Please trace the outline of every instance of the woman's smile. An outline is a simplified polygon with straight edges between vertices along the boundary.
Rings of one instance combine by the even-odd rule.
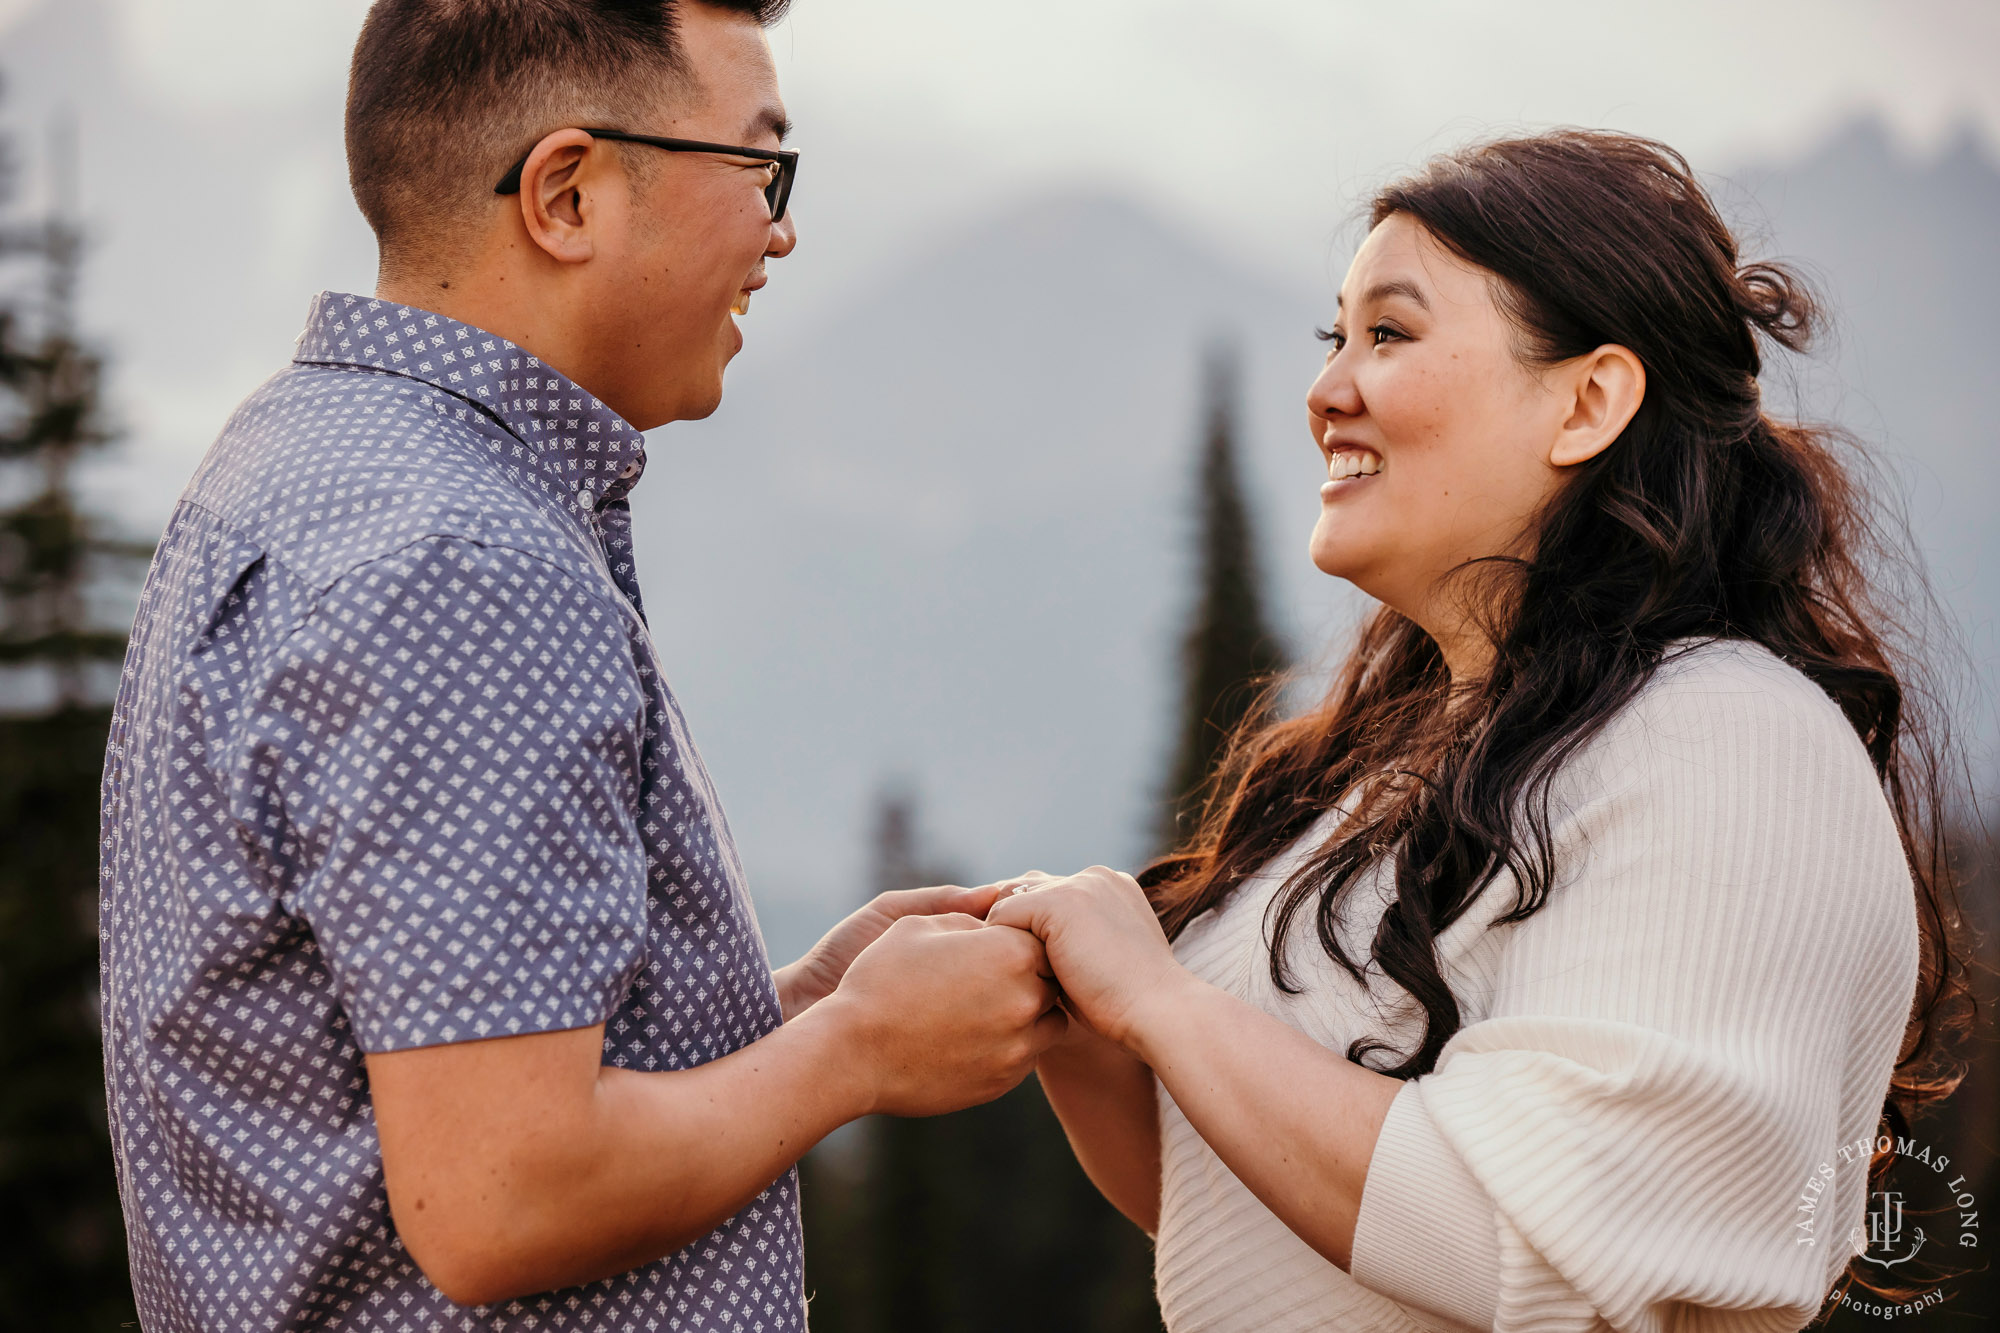
[[[1383,470],[1383,458],[1373,450],[1359,445],[1342,444],[1328,446],[1328,479],[1321,487],[1321,498],[1326,501],[1364,485]]]

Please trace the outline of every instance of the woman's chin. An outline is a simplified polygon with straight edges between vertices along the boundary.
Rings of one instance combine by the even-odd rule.
[[[1309,555],[1314,565],[1323,573],[1338,578],[1351,579],[1358,568],[1357,552],[1352,541],[1344,538],[1343,534],[1329,529],[1331,525],[1326,517],[1322,517],[1309,542]]]

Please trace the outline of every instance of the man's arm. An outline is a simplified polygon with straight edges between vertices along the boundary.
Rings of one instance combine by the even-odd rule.
[[[830,1130],[864,1113],[933,1114],[991,1100],[1019,1082],[1063,1026],[1040,945],[1026,932],[981,928],[972,916],[902,917],[856,957],[833,994],[756,1043],[689,1071],[643,1072],[603,1066],[601,1026],[371,1055],[366,1059],[393,1219],[411,1255],[442,1293],[463,1304],[486,1304],[620,1273],[679,1250],[746,1205]]]

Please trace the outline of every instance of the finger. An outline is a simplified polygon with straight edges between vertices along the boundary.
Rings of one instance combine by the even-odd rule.
[[[913,914],[891,922],[889,932],[955,932],[981,929],[985,925],[983,921],[968,914],[955,912],[941,912],[930,914]]]
[[[893,904],[885,903],[885,909],[897,915],[960,913],[983,919],[992,904],[1005,891],[998,885],[969,886],[944,886],[907,891]]]
[[[1051,974],[1038,974],[1041,1005],[1041,1012],[1046,1012],[1050,1009],[1063,1007],[1066,1003],[1066,998],[1057,979]]]
[[[949,909],[984,919],[993,904],[1005,891],[995,884],[955,890]]]
[[[1058,877],[1039,870],[1032,870],[1005,880],[995,882],[991,887],[998,891],[997,896],[1002,898],[1034,889],[1055,881]]]
[[[1094,865],[1077,874],[1074,878],[1087,883],[1138,891],[1137,879],[1125,872],[1101,865]]]
[[[1054,979],[1056,974],[1047,954],[1046,948],[1041,938],[1030,935],[1028,938],[1032,946],[1031,966],[1037,976]]]
[[[1067,1032],[1070,1020],[1063,1008],[1057,1007],[1044,1014],[1033,1026],[1030,1036],[1031,1050],[1038,1056],[1061,1039]]]
[[[1005,925],[988,920],[984,924],[995,948],[1001,950],[1013,966],[1041,977],[1053,977],[1054,973],[1048,960],[1045,947],[1041,939],[1029,931],[1017,926]]]
[[[989,910],[985,918],[988,925],[1006,926],[1033,933],[1040,914],[1046,905],[1039,901],[1044,895],[1031,893],[1014,895],[1000,899]]]
[[[877,896],[876,906],[892,920],[911,915],[932,915],[944,912],[967,910],[965,904],[978,900],[984,890],[953,885],[943,885],[885,892]],[[975,915],[983,914],[983,903],[980,910]]]

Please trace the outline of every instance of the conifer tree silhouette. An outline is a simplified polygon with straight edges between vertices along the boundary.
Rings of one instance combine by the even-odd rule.
[[[1182,690],[1177,745],[1165,791],[1160,843],[1169,848],[1193,830],[1227,740],[1252,706],[1263,683],[1284,670],[1287,658],[1265,615],[1253,524],[1241,479],[1238,436],[1240,370],[1234,351],[1217,343],[1205,357],[1202,423],[1195,502],[1198,527],[1195,597],[1181,647]]]
[[[0,509],[0,1310],[8,1327],[108,1330],[136,1326],[109,1137],[97,1010],[97,854],[100,780],[109,719],[108,690],[127,637],[92,611],[91,594],[151,548],[110,538],[79,508],[72,482],[77,460],[112,441],[100,411],[100,362],[76,337],[71,313],[83,241],[62,178],[71,157],[59,140],[53,158],[58,177],[54,206],[43,220],[0,228],[0,267],[11,281],[0,287],[0,493],[13,501]]]

